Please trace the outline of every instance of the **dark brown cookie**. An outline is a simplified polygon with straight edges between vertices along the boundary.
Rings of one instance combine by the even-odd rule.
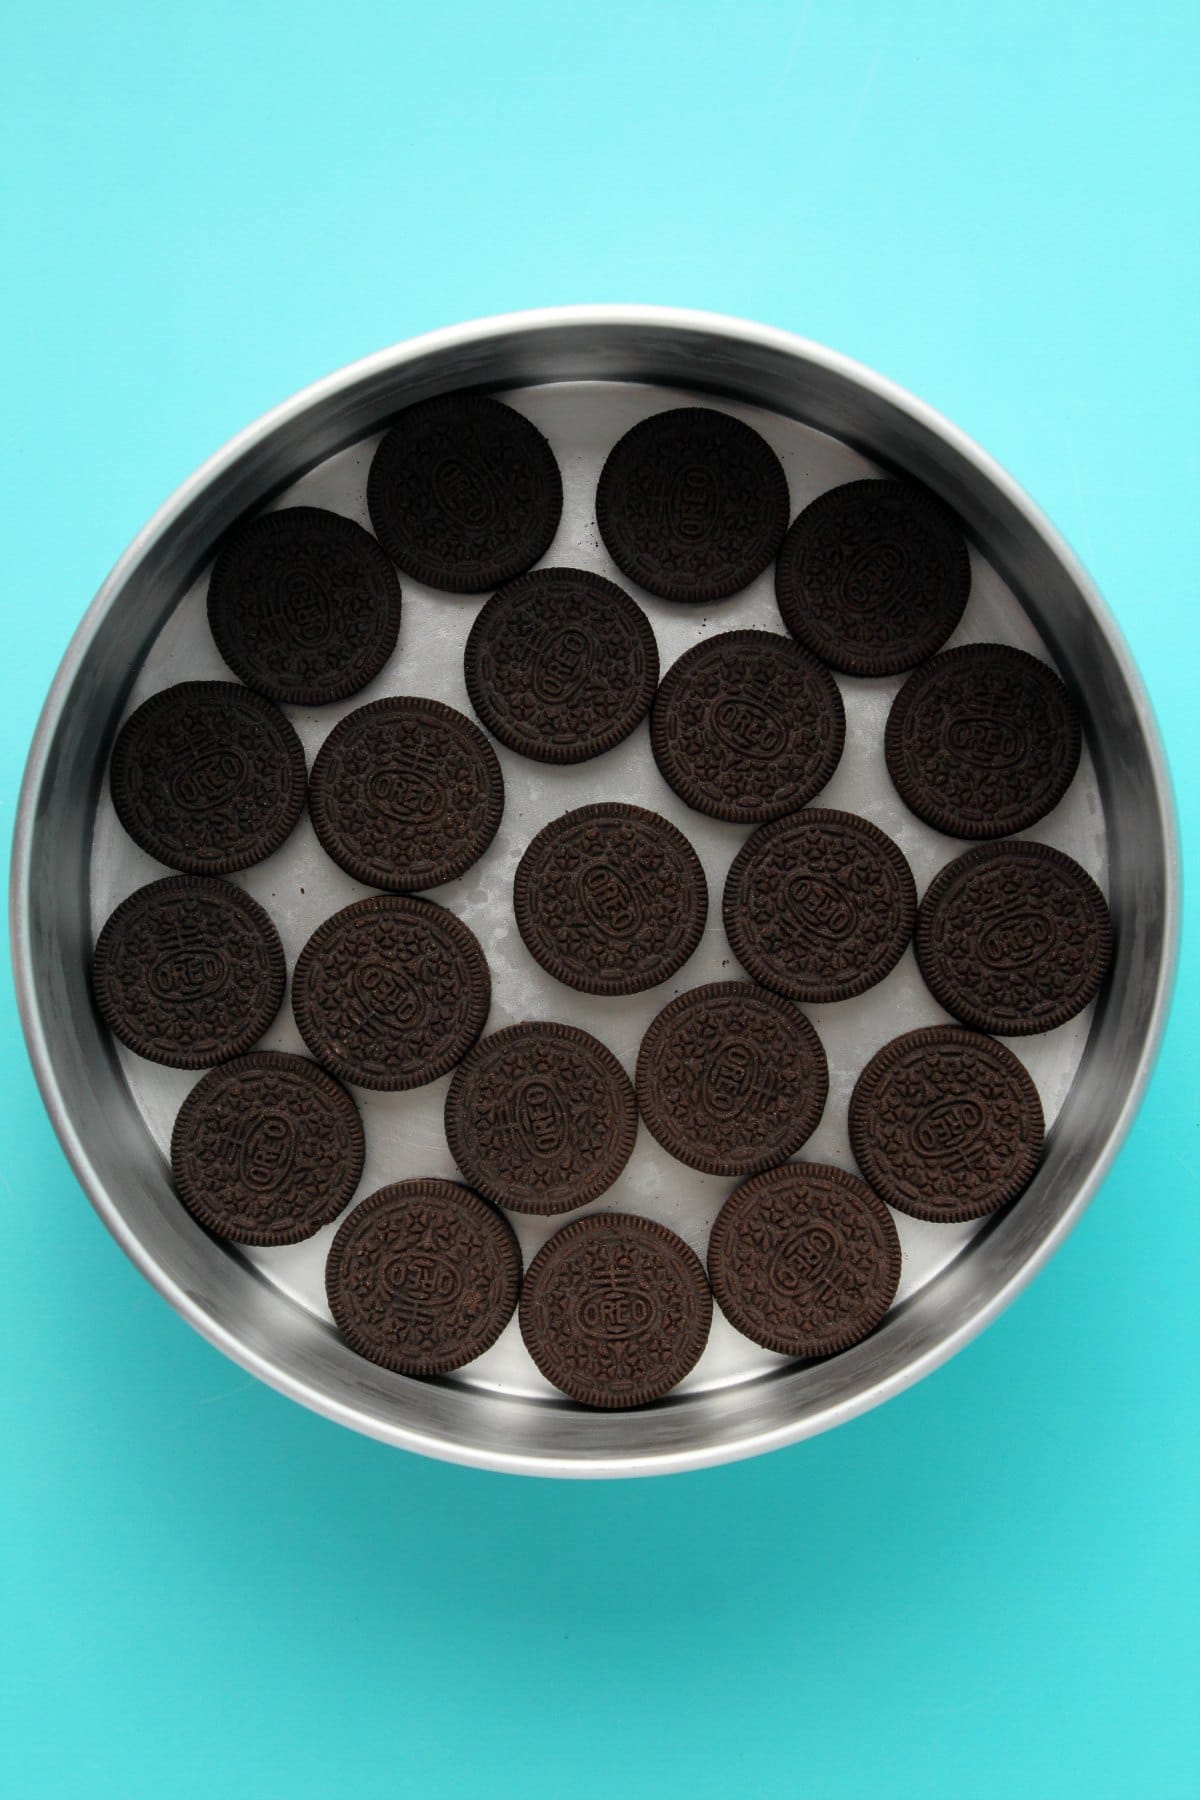
[[[392,563],[370,534],[345,516],[315,507],[295,507],[266,513],[239,525],[224,543],[212,571],[207,600],[210,629],[221,656],[246,684],[268,698],[299,705],[316,705],[345,699],[378,675],[397,644],[402,596]]]
[[[473,933],[454,914],[433,902],[397,896],[373,896],[345,907],[316,929],[300,954],[293,977],[293,1010],[301,1035],[315,1058],[339,1078],[371,1089],[397,1091],[426,1084],[449,1072],[481,1034],[490,1005],[490,976],[484,955]]]
[[[961,619],[970,589],[971,573],[967,546],[952,515],[924,491],[899,481],[864,480],[841,485],[816,498],[793,522],[780,552],[775,575],[777,601],[785,624],[797,639],[834,668],[855,676],[883,676],[912,668],[939,649]]]
[[[1112,958],[1112,927],[1106,902],[1092,878],[1071,858],[1040,842],[1017,841],[973,848],[942,869],[925,894],[917,919],[915,949],[922,975],[938,1002],[965,1024],[1004,1036],[1030,1035],[1054,1029],[1082,1011],[1099,992]]]
[[[673,601],[704,602],[726,598],[748,585],[774,559],[786,531],[790,504],[786,477],[776,454],[756,431],[731,416],[709,408],[685,407],[656,414],[630,429],[610,452],[601,474],[596,499],[597,522],[607,549],[622,572],[652,593]]]
[[[830,780],[842,753],[846,718],[839,688],[829,671],[790,640],[776,633],[747,629],[721,634],[695,645],[671,666],[654,700],[650,744],[663,777],[689,806],[711,816],[742,824],[774,820],[807,804]]]
[[[343,719],[325,740],[313,764],[308,803],[316,835],[327,853],[353,877],[369,885],[404,892],[437,886],[463,874],[486,850],[498,829],[504,806],[503,778],[495,752],[480,729],[461,713],[435,700],[391,696],[358,709]]]
[[[692,1369],[706,1345],[711,1322],[712,1298],[702,1265],[682,1239],[661,1224],[645,1218],[609,1212],[591,1215],[562,1228],[537,1254],[524,1277],[519,1314],[520,1330],[531,1356],[546,1379],[581,1404],[608,1409],[642,1406],[665,1395]]]
[[[501,1215],[468,1189],[445,1179],[415,1179],[384,1187],[357,1205],[336,1233],[325,1268],[328,1304],[340,1332],[358,1354],[383,1367],[411,1376],[431,1376],[458,1369],[483,1354],[498,1338],[517,1307],[522,1263],[513,1232]]]
[[[910,941],[916,912],[916,889],[906,859],[889,837],[865,819],[839,811],[808,809],[760,828],[748,840],[732,863],[725,887],[723,907],[725,930],[736,957],[757,981],[791,999],[817,1004],[851,998],[867,990],[891,971]]]
[[[890,776],[903,801],[918,817],[948,835],[982,839],[1004,836],[1027,828],[1048,813],[1062,798],[1076,773],[1081,753],[1081,728],[1075,707],[1064,684],[1047,664],[1020,650],[1001,644],[977,644],[943,652],[911,676],[894,701],[886,726],[885,751]]]
[[[103,1021],[122,1043],[150,1060],[175,1068],[200,1069],[239,1056],[256,1044],[278,1013],[286,988],[286,963],[277,931],[264,909],[242,890],[223,880],[177,875],[143,886],[116,908],[99,934],[93,962],[93,989]]]
[[[907,1032],[879,1050],[860,1074],[848,1106],[850,1139],[858,1165],[873,1188],[893,1206],[912,1216],[937,1222],[964,1222],[993,1212],[1023,1191],[1035,1171],[1042,1150],[1044,1121],[1039,1095],[1026,1069],[1006,1047],[990,1037],[952,1027],[935,1027]]]
[[[671,1154],[690,1167],[721,1176],[746,1175],[784,1161],[806,1141],[821,1118],[829,1088],[825,1052],[811,1023],[789,1002],[744,981],[707,984],[679,995],[656,1016],[642,1041],[637,1068],[637,1094],[642,1116],[653,1135]]]
[[[266,1052],[250,1054],[205,1075],[188,1096],[177,1115],[171,1143],[171,1163],[178,1194],[189,1211],[208,1229],[226,1240],[263,1246],[287,1245],[306,1239],[333,1221],[350,1201],[362,1173],[365,1150],[363,1126],[353,1100],[331,1076],[300,1056]]]
[[[277,708],[244,687],[226,682],[188,682],[171,687],[147,699],[127,720],[117,738],[109,768],[112,800],[121,824],[140,847],[170,866],[192,874],[223,875],[249,866],[277,851],[294,828],[304,809],[306,765],[299,737]]]
[[[594,1201],[615,1182],[633,1151],[637,1127],[637,1107],[633,1087],[616,1057],[593,1036],[569,1025],[538,1021],[519,1024],[483,1039],[460,1064],[451,1081],[445,1108],[445,1131],[453,1158],[471,1185],[489,1199],[514,1211],[546,1215],[564,1212]]]
[[[654,634],[642,610],[618,586],[591,572],[570,568],[538,569],[501,589],[481,610],[468,637],[464,660],[465,683],[474,709],[491,732],[506,746],[535,760],[564,765],[601,755],[630,734],[649,708],[658,681],[659,663]]]
[[[636,806],[614,802],[581,807],[552,822],[534,837],[518,864],[514,886],[514,910],[520,934],[533,957],[557,979],[580,991],[605,995],[627,995],[653,987],[675,973],[695,950],[702,935],[707,913],[707,888],[700,860],[684,836],[658,814]]]
[[[457,593],[476,593],[496,588],[528,570],[547,551],[556,532],[562,508],[562,479],[549,443],[523,415],[495,399],[460,392],[425,401],[402,412],[379,444],[369,472],[367,499],[374,530],[384,547],[403,571],[434,587]]]
[[[862,1180],[836,1167],[798,1162],[755,1175],[736,1189],[716,1218],[708,1247],[708,1273],[717,1302],[731,1323],[754,1342],[781,1354],[808,1358],[834,1355],[865,1338],[881,1321],[893,1301],[901,1271],[901,1247],[894,1222],[886,1206]]]

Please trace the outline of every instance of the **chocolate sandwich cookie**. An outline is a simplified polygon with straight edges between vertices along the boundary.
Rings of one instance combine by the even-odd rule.
[[[435,700],[391,696],[355,710],[334,727],[315,759],[309,790],[309,807],[317,837],[328,854],[354,878],[372,886],[403,892],[436,886],[462,875],[487,849],[499,828],[504,802],[503,778],[495,752],[480,729],[461,713]]]
[[[468,637],[464,660],[466,685],[473,707],[488,729],[509,748],[541,762],[571,764],[603,754],[631,733],[648,710],[658,681],[659,661],[653,632],[642,610],[618,586],[591,572],[572,568],[538,569],[499,590],[479,613]]]
[[[726,934],[737,958],[757,981],[790,999],[816,1004],[854,998],[884,978],[897,963],[911,938],[916,911],[916,890],[908,863],[894,842],[869,821],[849,813],[809,808],[764,826],[751,835],[731,865],[724,892],[723,911]]]
[[[755,430],[725,413],[708,408],[684,407],[656,414],[630,429],[611,451],[602,470],[596,498],[597,523],[607,549],[624,574],[654,594],[673,601],[704,602],[726,598],[744,588],[772,562],[787,530],[789,495],[783,468],[773,450]]]
[[[398,1091],[430,1083],[450,1070],[480,1036],[490,1005],[490,976],[484,955],[473,933],[455,915],[433,902],[397,896],[373,896],[345,907],[318,927],[302,950],[294,972],[292,1002],[298,1029],[315,1059],[340,1078],[370,1089]]]
[[[483,1354],[498,1338],[514,1312],[520,1288],[521,1258],[513,1232],[501,1215],[468,1189],[445,1179],[418,1179],[400,1182],[377,1191],[356,1206],[336,1233],[326,1265],[326,1298],[340,1333],[358,1354],[383,1367],[410,1376],[432,1376],[460,1368]]]
[[[860,1074],[848,1106],[850,1139],[857,1163],[871,1186],[891,1205],[912,1216],[937,1222],[960,1222],[988,1215],[1021,1193],[1034,1173],[1041,1154],[1045,1124],[1038,1093],[1026,1069],[1006,1047],[990,1037],[953,1027],[935,1027],[907,1032],[880,1049]]]
[[[277,1015],[286,988],[286,964],[278,933],[264,909],[242,890],[223,880],[177,875],[143,886],[116,908],[99,934],[93,961],[93,990],[104,1023],[123,1044],[150,1060],[175,1068],[200,1069],[241,1055],[256,1043]]]
[[[715,1298],[730,1322],[747,1337],[769,1350],[795,1357],[825,1357],[844,1351],[868,1335],[879,1324],[893,1301],[901,1271],[901,1248],[896,1228],[886,1205],[862,1180],[836,1167],[797,1162],[756,1175],[737,1188],[716,1217],[708,1248],[708,1272]]]
[[[262,1052],[244,1056],[205,1075],[185,1100],[177,1116],[171,1143],[171,1163],[178,1194],[186,1207],[206,1228],[226,1240],[263,1246],[293,1245],[331,1223],[349,1202],[362,1174],[365,1150],[363,1126],[353,1100],[332,1077],[301,1056]]]
[[[294,507],[263,514],[237,527],[224,542],[211,575],[207,603],[210,629],[222,658],[247,685],[271,699],[299,705],[319,705],[350,697],[378,674],[395,648],[400,624],[401,592],[392,563],[372,536],[345,516],[316,507]]]
[[[666,675],[654,701],[650,735],[654,756],[664,778],[688,805],[705,814],[733,822],[761,823],[794,811],[809,802],[829,781],[841,755],[845,734],[845,715],[840,691],[829,670],[781,634],[749,629],[725,633],[701,642],[681,656]]]
[[[885,676],[916,666],[941,647],[964,613],[972,576],[966,543],[953,516],[927,493],[900,481],[864,480],[838,486],[817,498],[794,520],[780,551],[775,577],[777,602],[786,627],[806,647],[836,669],[854,676]]]
[[[482,1039],[455,1070],[445,1104],[445,1131],[453,1158],[472,1187],[489,1199],[515,1211],[547,1215],[568,1211],[595,1200],[614,1183],[632,1154],[637,1128],[637,1106],[632,1085],[616,1057],[593,1036],[569,1025],[540,1021],[519,1024]]]
[[[721,1176],[746,1175],[784,1161],[806,1141],[820,1120],[829,1088],[825,1052],[813,1026],[793,1004],[745,981],[707,984],[679,995],[656,1016],[642,1042],[637,1065],[637,1096],[644,1121],[659,1143],[687,1166]]]
[[[995,838],[1023,830],[1045,816],[1063,797],[1077,770],[1081,751],[1081,728],[1075,706],[1064,684],[1047,664],[1021,650],[999,644],[975,644],[941,653],[910,677],[894,701],[886,726],[885,753],[893,784],[911,811],[941,832],[965,838]]]
[[[632,1215],[600,1212],[565,1226],[543,1246],[524,1275],[518,1323],[530,1356],[546,1379],[573,1399],[587,1406],[612,1409],[641,1406],[657,1399],[677,1385],[694,1366],[706,1344],[711,1322],[712,1298],[701,1262],[679,1236],[655,1221]]]
[[[189,682],[170,687],[146,700],[128,719],[118,735],[110,764],[110,787],[115,810],[127,832],[142,849],[172,867],[193,874],[221,875],[245,868],[269,856],[283,844],[304,811],[306,765],[299,737],[277,708],[239,684],[220,682]]]
[[[653,987],[675,973],[698,946],[707,916],[707,888],[700,860],[684,836],[661,816],[637,806],[614,802],[586,806],[565,814],[536,834],[518,864],[514,886],[514,911],[520,934],[533,957],[558,980],[581,991],[600,995],[627,995]]]
[[[373,527],[385,549],[403,571],[436,588],[457,593],[474,593],[494,589],[528,570],[545,554],[556,532],[562,509],[562,482],[549,442],[523,415],[498,400],[460,392],[420,403],[401,413],[379,444],[370,468],[367,496]]]
[[[1107,905],[1096,883],[1076,861],[1041,842],[1017,841],[974,848],[944,867],[926,892],[916,921],[915,950],[922,975],[938,1002],[965,1024],[1005,1037],[1050,1031],[1081,1012],[1099,992],[1112,958],[1112,928]]]

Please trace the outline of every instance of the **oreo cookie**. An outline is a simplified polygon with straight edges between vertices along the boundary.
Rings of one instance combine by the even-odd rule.
[[[602,470],[596,497],[597,522],[605,545],[620,571],[649,591],[669,600],[695,603],[721,600],[743,589],[772,562],[786,533],[790,501],[785,474],[776,454],[755,430],[725,413],[708,408],[685,407],[657,414],[632,427],[612,449]]]
[[[143,886],[116,908],[100,932],[93,960],[93,991],[104,1023],[123,1044],[149,1060],[180,1069],[202,1069],[243,1054],[257,1042],[277,1015],[286,988],[286,964],[278,933],[264,909],[246,893],[226,881],[196,876],[174,876]]]
[[[370,1089],[398,1091],[430,1083],[449,1071],[480,1036],[490,1005],[490,977],[486,961],[474,934],[455,915],[433,902],[398,896],[373,896],[347,906],[320,925],[303,948],[294,971],[292,1005],[300,1033],[315,1059],[341,1079]]]
[[[879,1050],[859,1075],[849,1105],[849,1132],[856,1161],[869,1183],[889,1204],[910,1215],[935,1222],[962,1222],[990,1214],[1022,1193],[1041,1159],[1045,1120],[1037,1090],[1025,1068],[1007,1048],[991,1037],[953,1027],[935,1027],[907,1032]]]
[[[844,745],[845,717],[840,690],[827,669],[782,635],[750,629],[723,633],[693,646],[670,668],[654,700],[650,739],[656,762],[667,783],[695,810],[731,822],[758,823],[778,818],[806,804],[827,784],[836,767]]]
[[[207,603],[210,629],[222,658],[247,685],[268,698],[297,705],[319,705],[345,699],[361,689],[379,673],[395,648],[400,624],[401,592],[392,564],[372,536],[345,516],[315,507],[294,507],[263,514],[238,526],[225,541],[211,574]]]
[[[523,1023],[485,1037],[460,1063],[452,1078],[445,1106],[445,1133],[454,1160],[472,1187],[487,1198],[514,1211],[546,1215],[564,1212],[594,1201],[615,1182],[632,1153],[637,1129],[637,1107],[633,1087],[616,1057],[592,1035],[568,1025],[539,1021]]]
[[[838,486],[817,498],[794,520],[780,551],[775,577],[777,603],[786,627],[803,645],[838,671],[864,677],[890,675],[915,666],[940,648],[962,617],[970,590],[971,574],[967,546],[952,515],[924,491],[899,481],[863,480]]]
[[[402,571],[429,585],[457,594],[493,590],[529,569],[549,550],[563,509],[561,475],[548,441],[524,416],[502,402],[476,394],[459,393],[424,401],[403,411],[380,442],[370,467],[367,496],[373,527],[385,549]]]
[[[1054,1029],[1082,1011],[1099,992],[1111,962],[1113,939],[1108,907],[1096,883],[1074,859],[1040,842],[1017,841],[973,848],[942,869],[926,893],[917,918],[915,949],[922,975],[938,1002],[965,1024],[1003,1036],[1031,1035]]]
[[[171,1163],[178,1195],[189,1212],[210,1231],[226,1240],[262,1246],[288,1245],[304,1240],[332,1222],[350,1201],[363,1171],[365,1148],[363,1126],[353,1100],[334,1079],[303,1057],[262,1051],[244,1056],[206,1074],[186,1098],[177,1116],[171,1143]]]
[[[916,911],[916,891],[911,871],[899,848],[877,827],[857,815],[822,809],[807,809],[762,827],[751,835],[731,865],[724,892],[723,913],[727,937],[739,961],[757,981],[788,998],[818,1004],[856,997],[884,978],[896,964],[911,938]]]
[[[495,737],[512,750],[541,762],[564,764],[579,762],[605,753],[633,731],[650,706],[658,681],[659,661],[653,631],[641,610],[622,589],[592,572],[571,568],[538,569],[499,590],[479,612],[468,638],[463,662],[467,689],[475,711]]]
[[[328,854],[354,878],[372,886],[402,892],[438,886],[463,874],[488,848],[498,829],[504,806],[503,778],[495,752],[482,732],[466,716],[435,700],[398,696],[379,700],[350,713],[332,730],[315,759],[309,790],[309,807],[317,837]]]
[[[823,1047],[813,1025],[792,1004],[749,983],[736,981],[713,983],[687,991],[668,1004],[652,1022],[642,1042],[637,1065],[637,1096],[643,1119],[660,1144],[687,1166],[721,1176],[744,1175],[776,1165],[797,1151],[818,1125],[828,1093],[828,1069]]]
[[[1021,650],[999,644],[976,644],[941,653],[910,677],[894,701],[886,726],[885,753],[892,782],[910,810],[940,831],[957,837],[987,839],[1019,832],[1041,819],[1063,798],[1075,774],[1081,755],[1081,729],[1077,711],[1065,686],[1049,665]]]
[[[147,699],[127,720],[116,739],[110,766],[110,789],[115,810],[124,828],[140,847],[169,866],[195,875],[220,875],[243,869],[273,854],[289,836],[304,810],[306,765],[299,737],[275,706],[236,683],[190,682],[171,687]]]
[[[373,1193],[352,1211],[337,1232],[326,1264],[326,1295],[339,1332],[358,1354],[385,1368],[410,1376],[432,1376],[455,1370],[478,1358],[497,1340],[515,1310],[520,1289],[521,1261],[516,1239],[503,1216],[461,1185],[436,1178],[398,1182]]]
[[[590,1215],[562,1228],[537,1254],[524,1277],[519,1314],[521,1334],[534,1362],[548,1381],[582,1405],[609,1409],[641,1406],[663,1397],[691,1371],[706,1345],[711,1322],[712,1298],[702,1265],[684,1241],[658,1222],[637,1216],[609,1212]]]
[[[534,958],[557,979],[579,991],[603,995],[628,995],[658,985],[683,966],[700,942],[707,914],[707,888],[700,860],[684,836],[661,816],[637,806],[613,802],[582,807],[564,815],[537,833],[518,864],[514,886],[514,910],[521,937]]]
[[[798,1162],[755,1175],[738,1187],[717,1215],[708,1246],[708,1273],[715,1298],[730,1322],[754,1343],[791,1357],[816,1358],[838,1354],[864,1338],[880,1323],[893,1301],[901,1271],[901,1247],[894,1222],[884,1202],[857,1177],[835,1167]]]

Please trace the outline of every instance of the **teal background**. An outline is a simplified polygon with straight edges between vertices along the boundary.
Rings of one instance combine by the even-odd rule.
[[[983,1339],[918,1388],[834,1434],[750,1464],[640,1484],[544,1484],[437,1466],[353,1437],[257,1385],[177,1321],[110,1243],[77,1189],[40,1108],[6,991],[2,1049],[6,1481],[3,1736],[14,1797],[606,1795],[1186,1796],[1199,1790],[1197,1579],[1197,958],[1189,933],[1168,1043],[1146,1105],[1103,1192],[1053,1264]],[[801,331],[866,361],[947,412],[1025,483],[1080,552],[1118,613],[1158,706],[1179,787],[1185,842],[1197,842],[1197,134],[1193,118],[1199,15],[1192,4],[730,4],[478,5],[41,5],[24,0],[7,27],[4,342],[5,637],[0,735],[7,815],[40,702],[79,614],[126,541],[181,478],[259,411],[339,364],[424,328],[529,304],[632,299],[713,308]]]

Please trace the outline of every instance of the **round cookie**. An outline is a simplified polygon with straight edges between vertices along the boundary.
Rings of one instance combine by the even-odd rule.
[[[571,568],[538,569],[499,590],[480,611],[468,637],[464,659],[465,682],[474,710],[494,736],[509,748],[538,761],[562,764],[579,762],[603,754],[630,734],[648,710],[658,682],[659,660],[653,632],[643,612],[622,589],[592,572]]]
[[[901,1247],[894,1222],[884,1202],[859,1178],[835,1167],[798,1162],[753,1176],[732,1193],[713,1225],[708,1252],[708,1273],[715,1298],[730,1322],[749,1339],[770,1350],[794,1357],[824,1357],[839,1353],[866,1337],[881,1321],[894,1299],[901,1271]]]
[[[375,1090],[400,1091],[429,1083],[448,1072],[480,1036],[490,1005],[490,976],[484,955],[473,933],[453,913],[431,901],[395,896],[373,896],[344,907],[316,929],[302,950],[294,971],[292,1004],[300,1034],[316,1060],[341,1079]]]
[[[171,867],[197,875],[220,875],[240,870],[268,857],[284,843],[303,813],[306,776],[304,753],[296,732],[274,705],[238,684],[222,682],[185,682],[162,691],[141,704],[119,731],[109,768],[113,805],[124,828],[140,847]]]
[[[103,1021],[122,1043],[145,1058],[174,1068],[199,1069],[242,1055],[258,1041],[278,1013],[286,987],[286,963],[278,933],[264,909],[246,893],[226,881],[196,876],[175,876],[143,886],[118,906],[102,928],[95,949],[92,972],[93,990]]]
[[[790,999],[817,1004],[854,998],[884,978],[896,964],[911,938],[916,911],[916,891],[909,865],[895,843],[873,824],[853,814],[809,808],[754,831],[734,860],[725,885],[723,911],[726,934],[737,958],[755,980]]]
[[[827,669],[781,634],[749,629],[723,633],[698,643],[677,660],[664,679],[654,700],[650,735],[654,757],[667,783],[695,810],[731,822],[762,823],[801,808],[828,783],[842,754],[846,717],[839,688]]]
[[[637,1129],[637,1107],[633,1087],[616,1057],[593,1036],[569,1025],[538,1021],[519,1024],[483,1038],[458,1066],[451,1081],[445,1108],[445,1133],[454,1160],[472,1187],[494,1202],[515,1211],[546,1215],[561,1213],[592,1202],[613,1185],[632,1153]]]
[[[772,562],[786,533],[790,501],[784,470],[773,450],[755,430],[729,415],[711,408],[685,407],[656,414],[631,428],[611,450],[602,470],[596,497],[596,517],[605,546],[623,573],[649,591],[669,600],[695,603],[724,599],[745,587]]]
[[[581,807],[555,820],[534,837],[518,864],[514,886],[514,911],[520,934],[531,954],[555,978],[580,991],[602,995],[628,995],[658,985],[681,968],[700,942],[707,914],[707,887],[700,860],[684,836],[661,816],[637,806],[614,802]]]
[[[435,700],[397,696],[379,700],[350,713],[332,731],[315,758],[309,789],[309,807],[316,835],[329,856],[354,878],[372,886],[402,892],[437,886],[463,874],[487,850],[499,826],[504,806],[504,783],[496,754],[480,729],[461,713]]]
[[[1077,712],[1065,685],[1047,664],[1021,650],[999,644],[976,644],[947,651],[933,658],[909,678],[891,706],[885,734],[886,763],[897,791],[913,813],[942,832],[958,837],[986,839],[1022,831],[1043,817],[1061,800],[1079,767],[1082,731]]]
[[[711,1322],[712,1298],[702,1265],[684,1241],[660,1223],[638,1216],[607,1212],[588,1216],[562,1228],[540,1250],[524,1276],[519,1313],[520,1330],[533,1361],[548,1381],[582,1405],[610,1409],[643,1406],[673,1389],[694,1366],[706,1344]]]
[[[368,476],[367,499],[374,530],[387,552],[403,571],[436,588],[456,593],[476,593],[494,589],[532,567],[550,548],[562,511],[562,478],[548,441],[523,415],[498,400],[475,394],[448,394],[414,405],[401,413],[378,445]]]
[[[942,869],[927,891],[917,918],[915,949],[922,975],[938,1002],[963,1023],[1002,1036],[1030,1035],[1054,1029],[1082,1011],[1099,992],[1112,958],[1112,927],[1107,905],[1097,885],[1077,862],[1041,842],[1017,841],[973,848]]]
[[[247,685],[270,699],[298,705],[319,705],[350,697],[378,675],[395,647],[400,625],[401,594],[394,568],[373,536],[345,516],[315,507],[294,507],[263,514],[238,526],[225,541],[210,576],[207,605],[210,630],[222,658]]]
[[[811,1023],[790,1003],[745,981],[706,984],[676,997],[655,1017],[642,1041],[637,1064],[637,1096],[643,1119],[660,1144],[687,1166],[721,1176],[745,1175],[774,1166],[797,1151],[819,1123],[828,1093],[828,1071],[824,1049]]]
[[[1024,1191],[1036,1168],[1043,1145],[1044,1121],[1038,1092],[1025,1068],[1006,1047],[990,1037],[952,1027],[934,1027],[907,1032],[879,1050],[859,1075],[849,1105],[849,1134],[855,1157],[867,1181],[889,1204],[910,1215],[935,1222],[961,1222],[988,1215]]]
[[[793,522],[780,551],[775,576],[777,602],[785,625],[800,642],[834,668],[854,676],[884,676],[914,667],[938,650],[963,616],[972,578],[967,546],[953,516],[925,492],[901,481],[863,480],[838,486],[815,499]]]
[[[178,1195],[190,1213],[209,1230],[226,1240],[263,1246],[293,1245],[331,1223],[349,1202],[361,1177],[365,1152],[364,1130],[355,1103],[333,1078],[301,1056],[264,1052],[244,1056],[206,1074],[186,1098],[177,1116],[171,1142],[171,1162]]]
[[[350,1213],[335,1236],[326,1264],[326,1295],[339,1332],[358,1354],[385,1368],[410,1376],[431,1376],[455,1370],[476,1359],[497,1340],[516,1308],[521,1278],[521,1256],[511,1228],[499,1213],[460,1184],[440,1179],[414,1179],[390,1185],[367,1197]]]

